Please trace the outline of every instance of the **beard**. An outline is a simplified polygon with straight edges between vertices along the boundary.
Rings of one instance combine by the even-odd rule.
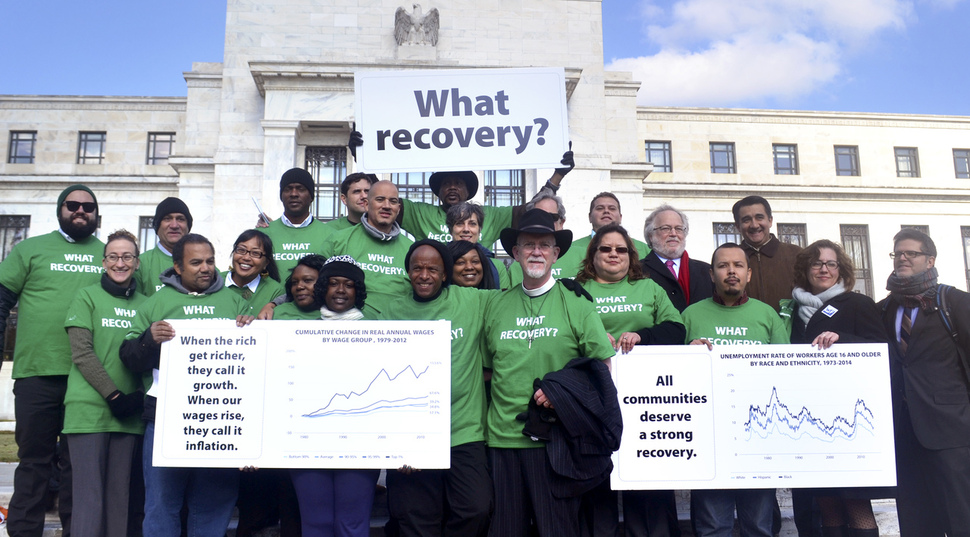
[[[539,257],[537,258],[531,258],[526,260],[526,263],[523,267],[524,274],[530,278],[535,279],[541,278],[547,274],[548,266],[544,258]],[[530,261],[540,261],[543,263],[542,267],[535,267],[530,264]]]
[[[669,259],[680,259],[686,249],[686,244],[682,241],[676,248],[668,248],[664,243],[655,248],[658,254],[663,257]]]
[[[91,219],[82,224],[77,224],[73,222],[73,214],[67,218],[60,217],[58,218],[61,230],[74,240],[77,241],[84,239],[92,235],[97,228],[97,217],[95,213]]]

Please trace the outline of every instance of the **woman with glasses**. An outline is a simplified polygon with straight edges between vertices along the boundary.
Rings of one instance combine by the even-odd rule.
[[[624,354],[629,353],[635,345],[683,345],[686,333],[679,312],[670,301],[665,290],[643,274],[639,261],[640,255],[626,230],[618,224],[612,223],[601,227],[591,239],[580,271],[575,278],[592,296],[601,319],[616,350]],[[595,535],[615,535],[618,522],[616,495],[611,493],[608,479],[583,497],[581,516]],[[661,506],[672,505],[670,491],[624,491],[623,498],[625,517],[638,516],[645,518],[645,527],[665,530],[671,515],[676,521],[676,513],[668,513]]]
[[[836,343],[885,343],[885,331],[880,324],[880,313],[872,299],[862,294],[853,292],[855,280],[852,261],[838,244],[828,240],[820,240],[811,244],[796,256],[794,268],[794,288],[791,301],[792,344],[810,344],[823,351]],[[862,537],[878,536],[878,530],[871,506],[870,498],[892,497],[892,489],[878,488],[847,488],[843,489],[793,489],[793,497],[797,502],[800,495],[807,503],[813,496],[818,505],[822,523],[822,535],[827,537],[848,535]],[[808,528],[799,528],[800,534]],[[783,316],[788,308],[782,307]]]
[[[251,229],[243,232],[235,241],[231,257],[232,267],[225,276],[226,286],[241,295],[257,311],[263,306],[285,293],[273,253],[273,243],[269,236],[259,230]]]
[[[100,283],[79,290],[68,310],[65,326],[70,340],[73,365],[69,374],[65,398],[64,433],[68,435],[73,473],[74,510],[70,531],[75,536],[126,536],[128,527],[129,484],[133,455],[145,429],[141,418],[144,396],[141,376],[128,370],[120,361],[119,350],[138,308],[147,299],[138,290],[133,276],[139,265],[137,240],[129,231],[119,230],[110,235],[104,249],[103,272]]]

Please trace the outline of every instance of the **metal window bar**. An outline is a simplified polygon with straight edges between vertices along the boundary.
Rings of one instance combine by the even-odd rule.
[[[313,178],[315,183],[314,200],[311,207],[311,213],[313,217],[323,222],[334,220],[346,214],[339,197],[340,193],[340,184],[347,175],[346,162],[346,148],[338,146],[326,146],[322,147],[307,147],[305,151],[306,168]]]
[[[856,282],[854,291],[863,293],[871,298],[873,294],[873,284],[872,280],[868,225],[840,225],[840,232],[842,243],[846,253],[852,260],[855,267]]]

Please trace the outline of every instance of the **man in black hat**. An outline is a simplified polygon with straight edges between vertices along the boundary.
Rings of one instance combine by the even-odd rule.
[[[185,235],[191,231],[193,220],[192,216],[186,204],[180,199],[176,197],[168,197],[158,204],[152,222],[158,241],[157,246],[139,256],[140,264],[139,269],[135,274],[138,292],[150,297],[163,286],[159,279],[161,273],[173,267],[172,252],[175,243]]]
[[[63,409],[68,374],[72,366],[70,342],[63,322],[76,290],[98,283],[105,245],[93,235],[98,225],[98,203],[92,191],[84,185],[71,185],[61,192],[57,201],[58,229],[50,233],[26,239],[17,244],[0,265],[0,349],[10,308],[19,301],[18,326],[12,376],[14,383],[16,430],[19,462],[14,475],[14,493],[10,501],[7,528],[9,535],[39,537],[44,530],[45,504],[53,461],[58,457],[61,470],[59,508],[64,536],[70,533],[72,490],[71,470],[67,440],[63,437],[58,451],[58,437],[63,427]]]
[[[523,283],[502,293],[489,303],[484,312],[483,347],[483,365],[492,369],[492,402],[487,415],[486,435],[495,491],[495,510],[492,522],[493,534],[514,537],[529,535],[530,520],[534,520],[540,536],[570,537],[579,535],[579,497],[558,497],[554,495],[545,442],[534,440],[523,434],[523,423],[515,418],[527,410],[531,399],[540,407],[552,408],[552,404],[542,391],[533,389],[533,381],[549,372],[561,370],[572,358],[585,357],[608,361],[615,353],[592,302],[576,294],[551,275],[553,263],[571,246],[572,232],[554,229],[556,216],[540,209],[533,209],[523,214],[516,228],[506,228],[500,233],[503,246],[522,267]]]
[[[302,168],[293,168],[282,174],[280,182],[280,198],[284,206],[284,213],[280,218],[271,222],[263,231],[272,239],[274,247],[274,256],[281,275],[288,275],[300,259],[306,255],[320,252],[320,248],[329,234],[323,223],[310,216],[310,207],[314,199],[315,185],[311,174]]]

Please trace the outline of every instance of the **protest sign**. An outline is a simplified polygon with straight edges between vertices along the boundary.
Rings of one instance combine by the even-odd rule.
[[[613,369],[624,425],[620,450],[614,454],[613,489],[682,489],[895,486],[894,442],[887,345],[883,344],[839,344],[823,351],[809,345],[715,346],[711,352],[704,346],[637,346],[631,353],[613,358]]]
[[[357,164],[362,171],[373,173],[419,171],[553,168],[560,165],[562,154],[568,149],[568,131],[564,72],[562,68],[423,70],[399,71],[359,71],[355,73],[355,109],[356,127],[365,142],[357,150]]]
[[[169,320],[176,332],[175,339],[162,345],[153,465],[195,467],[398,468],[406,464],[418,468],[448,468],[450,464],[450,321],[256,321],[247,327],[236,327],[234,321],[204,320]]]

